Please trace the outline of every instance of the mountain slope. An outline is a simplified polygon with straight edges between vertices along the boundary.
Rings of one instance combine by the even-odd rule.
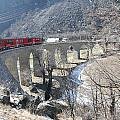
[[[1,32],[7,28],[18,19],[22,16],[20,15],[27,13],[28,11],[36,9],[36,8],[41,9],[45,8],[59,1],[62,1],[60,0],[54,0],[54,3],[53,0],[11,0],[13,1],[9,0],[1,0],[0,3],[0,32]]]
[[[56,0],[55,2],[51,3],[55,5],[53,5],[42,10],[42,11],[38,9],[30,12],[29,11],[27,15],[22,16],[21,19],[14,24],[7,30],[2,35],[2,37],[35,37],[52,36],[56,35],[60,37],[61,34],[67,35],[67,36],[72,34],[70,33],[80,34],[82,30],[88,33],[96,35],[97,34],[101,34],[105,35],[110,34],[115,34],[119,33],[119,29],[120,23],[119,21],[120,17],[119,6],[119,2],[113,2],[113,0],[108,0],[110,1],[105,0],[101,0],[96,2],[96,0]],[[111,29],[111,33],[110,33],[110,29]]]
[[[8,36],[15,37],[22,36],[20,37],[27,36],[38,36],[52,34],[69,32],[78,31],[82,29],[82,27],[81,27],[84,23],[84,13],[90,6],[90,1],[88,0],[64,0],[64,1],[57,3],[54,5],[41,11],[40,10],[29,12],[27,16],[20,18],[22,19],[15,24],[11,26],[11,28],[5,33],[10,33],[6,35]]]

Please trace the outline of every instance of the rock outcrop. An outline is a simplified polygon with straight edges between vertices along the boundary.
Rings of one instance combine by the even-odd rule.
[[[41,103],[37,106],[36,113],[39,115],[46,115],[51,118],[54,119],[56,118],[56,115],[62,113],[62,109],[63,110],[68,107],[67,103],[63,101],[59,100],[53,100],[49,101],[45,101]]]

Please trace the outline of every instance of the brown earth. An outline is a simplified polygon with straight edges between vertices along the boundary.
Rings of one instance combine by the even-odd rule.
[[[0,105],[0,120],[48,120],[50,119],[42,116],[39,116],[31,114],[26,110],[20,109],[22,110],[18,110],[14,108],[12,108],[9,106],[3,105],[1,102]]]

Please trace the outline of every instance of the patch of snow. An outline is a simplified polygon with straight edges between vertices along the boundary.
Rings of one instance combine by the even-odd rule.
[[[52,100],[52,102],[55,102],[61,105],[68,107],[68,104],[65,102],[61,100]]]
[[[42,109],[46,106],[54,107],[52,105],[48,104],[50,101],[44,101],[37,106],[37,110]]]
[[[11,103],[15,103],[17,106],[18,104],[22,99],[23,101],[24,96],[22,94],[20,95],[10,94],[10,101]]]
[[[76,99],[77,103],[81,104],[85,105],[83,104],[87,105],[90,104],[88,105],[92,105],[92,101],[90,100],[89,96],[84,95],[79,93],[78,95],[77,93],[77,98]]]
[[[87,89],[90,89],[90,87],[89,87],[87,82],[84,81],[82,85],[80,86]]]
[[[54,120],[48,117],[40,116],[41,120]]]

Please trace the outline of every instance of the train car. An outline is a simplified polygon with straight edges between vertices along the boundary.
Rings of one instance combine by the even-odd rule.
[[[45,41],[49,43],[59,42],[59,38],[49,38]]]
[[[1,38],[0,40],[0,51],[2,51],[5,47],[5,43]]]
[[[44,39],[42,38],[32,38],[32,43],[35,44],[40,44],[44,42]]]
[[[16,41],[16,45],[14,46],[19,47],[24,46],[23,43],[24,42],[23,38],[17,38]]]
[[[28,46],[38,44],[40,44],[44,42],[44,39],[42,38],[17,38],[13,39],[9,38],[11,39],[8,38],[6,39],[1,39],[0,42],[0,50],[12,48],[24,46]]]
[[[23,40],[22,43],[24,46],[32,45],[37,44],[43,43],[43,39],[41,38],[22,38],[19,40]]]
[[[23,46],[27,46],[32,45],[32,39],[30,38],[21,38],[19,39],[23,42],[22,43]]]
[[[5,49],[13,48],[16,47],[16,39],[3,39],[3,40],[5,44]]]

